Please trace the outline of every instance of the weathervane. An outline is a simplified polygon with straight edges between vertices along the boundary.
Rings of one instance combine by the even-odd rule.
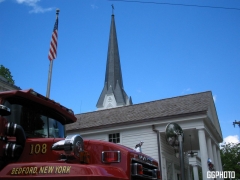
[[[114,15],[114,5],[112,3],[111,7],[112,5],[112,15]]]
[[[237,123],[240,128],[240,121],[237,122],[236,119],[234,123],[233,121],[233,124],[234,128]]]

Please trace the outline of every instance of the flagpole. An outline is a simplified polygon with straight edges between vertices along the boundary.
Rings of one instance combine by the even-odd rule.
[[[48,77],[48,81],[47,88],[46,97],[49,98],[50,96],[50,91],[51,83],[52,73],[53,63],[53,59],[55,59],[55,57],[48,57],[50,61],[49,70]],[[60,11],[58,8],[56,11],[56,22],[54,28],[55,31],[55,27],[57,30],[56,23],[58,27],[58,16]],[[50,46],[50,50],[49,54],[51,51],[51,43]],[[55,51],[55,55],[56,57],[56,53]],[[56,47],[57,49],[57,44]],[[56,52],[56,49],[55,50]]]
[[[50,92],[51,80],[52,74],[53,60],[51,60],[50,63],[49,68],[48,79],[47,90],[46,97],[49,98],[50,96]]]

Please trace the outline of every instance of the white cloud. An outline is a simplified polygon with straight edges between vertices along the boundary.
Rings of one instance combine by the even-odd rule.
[[[0,3],[4,2],[6,0],[0,0]]]
[[[17,0],[15,1],[19,4],[24,4],[33,8],[33,9],[28,12],[33,13],[42,13],[53,10],[53,8],[44,8],[38,5],[37,3],[41,1],[39,0]]]
[[[182,93],[182,94],[186,94],[190,92],[191,90],[191,88],[187,88],[183,90]]]
[[[214,95],[213,98],[213,99],[215,103],[217,99],[217,95]]]
[[[34,9],[29,12],[31,13],[42,13],[53,10],[53,8],[43,8],[39,6],[36,6],[32,8]]]
[[[41,0],[15,0],[18,2],[16,3],[22,4],[20,3],[25,3],[29,5],[30,6],[31,6],[35,4],[39,1]]]
[[[220,145],[220,149],[221,149],[227,144],[234,143],[232,144],[240,143],[238,135],[236,135],[230,136],[232,135],[225,137],[222,144],[221,142]]]
[[[223,142],[227,144],[228,143],[239,143],[240,142],[239,139],[238,135],[235,135],[231,136],[227,136],[226,139],[225,137]]]

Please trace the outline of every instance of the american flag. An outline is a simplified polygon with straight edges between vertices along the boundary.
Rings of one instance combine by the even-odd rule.
[[[50,48],[48,56],[48,58],[50,61],[56,58],[57,54],[57,49],[58,33],[58,16],[57,16],[53,31],[51,40],[50,44]]]

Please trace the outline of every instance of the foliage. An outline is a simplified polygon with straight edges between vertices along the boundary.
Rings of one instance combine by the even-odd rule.
[[[199,180],[203,180],[202,175],[202,170],[198,170]],[[193,177],[193,179],[194,179],[194,178]]]
[[[224,171],[235,171],[235,177],[236,179],[240,178],[240,143],[235,144],[233,143],[229,143],[222,146],[224,147],[220,150],[221,159]]]
[[[7,79],[9,83],[14,84],[13,76],[12,76],[10,71],[7,67],[6,69],[3,65],[0,65],[0,75]]]

